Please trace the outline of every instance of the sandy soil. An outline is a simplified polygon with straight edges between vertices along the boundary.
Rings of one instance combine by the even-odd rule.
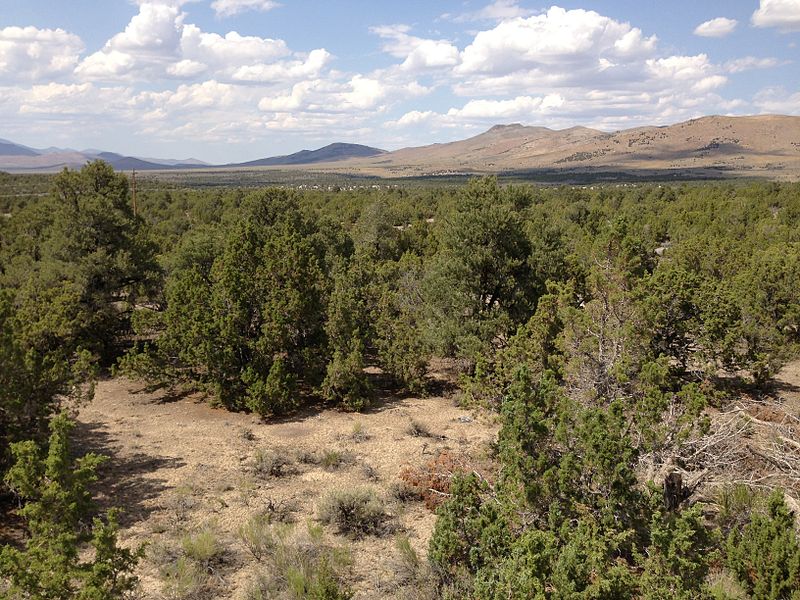
[[[496,435],[496,427],[487,418],[457,407],[450,398],[440,396],[424,398],[386,398],[367,413],[353,414],[326,409],[311,411],[293,419],[264,423],[254,416],[211,408],[198,396],[179,397],[146,390],[143,384],[120,378],[99,382],[94,400],[79,411],[77,437],[81,451],[97,451],[112,457],[103,468],[101,505],[123,507],[121,540],[128,546],[148,542],[150,557],[141,562],[139,569],[143,598],[162,598],[155,548],[177,547],[182,535],[210,526],[227,550],[214,597],[238,599],[257,566],[237,540],[236,531],[250,516],[272,511],[287,514],[289,519],[301,523],[315,518],[317,502],[329,490],[357,485],[371,486],[389,501],[388,508],[399,530],[408,535],[413,547],[424,556],[435,518],[420,502],[392,502],[388,490],[404,465],[420,465],[443,448],[481,458]],[[325,531],[338,542],[350,544],[353,554],[352,585],[358,599],[388,597],[385,585],[392,577],[392,558],[396,553],[394,535],[346,540],[329,528]],[[291,456],[336,450],[349,459],[348,463],[334,470],[293,460],[295,472],[278,478],[260,477],[252,471],[253,459],[260,448]],[[424,424],[434,436],[415,436],[408,433],[411,420]],[[354,429],[361,429],[362,436],[353,436]]]

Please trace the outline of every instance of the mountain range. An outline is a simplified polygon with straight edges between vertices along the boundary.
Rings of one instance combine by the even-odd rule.
[[[204,167],[209,165],[196,159],[162,159],[140,158],[94,149],[89,149],[80,151],[69,148],[63,148],[51,147],[43,149],[32,148],[4,139],[0,139],[0,169],[15,172],[39,172],[56,171],[65,167],[74,168],[79,168],[88,161],[99,159],[106,161],[119,170],[144,170]]]
[[[303,150],[297,153],[226,165],[210,165],[194,159],[183,160],[142,158],[95,150],[78,151],[54,148],[39,150],[0,139],[0,170],[20,172],[54,171],[65,167],[79,167],[88,160],[101,158],[120,170],[233,169],[279,168],[388,177],[413,177],[458,174],[547,172],[570,173],[691,173],[702,176],[738,175],[800,180],[800,117],[779,115],[760,115],[739,117],[708,116],[667,126],[645,126],[610,133],[582,126],[559,130],[515,124],[497,125],[482,134],[460,141],[401,149],[391,152],[357,144],[335,143],[316,150]]]
[[[761,176],[777,179],[800,180],[800,116],[762,115],[742,117],[708,116],[667,126],[646,126],[609,133],[584,127],[557,130],[513,124],[496,126],[481,134],[461,141],[403,149],[367,160],[350,160],[327,168],[332,170],[388,177],[431,176],[459,173],[520,173],[540,171],[554,171],[562,173],[601,173],[673,174],[690,172],[694,175],[716,177],[723,175]]]
[[[57,171],[65,167],[79,168],[88,161],[102,159],[118,170],[167,170],[205,168],[224,168],[304,165],[320,163],[329,163],[354,158],[368,158],[383,154],[387,151],[358,144],[334,143],[316,150],[303,150],[292,154],[259,159],[243,163],[234,163],[223,165],[212,165],[193,158],[185,159],[165,159],[136,157],[95,149],[89,149],[81,151],[51,147],[46,149],[36,149],[6,140],[0,138],[0,169],[12,172],[48,172]]]

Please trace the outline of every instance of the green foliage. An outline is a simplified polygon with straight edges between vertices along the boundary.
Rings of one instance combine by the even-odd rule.
[[[128,201],[127,179],[99,160],[75,172],[66,170],[54,178],[53,193],[12,213],[0,231],[0,449],[0,470],[6,467],[10,458],[7,452],[13,442],[26,439],[43,440],[48,419],[59,410],[62,402],[79,401],[91,396],[92,387],[82,385],[94,379],[97,361],[109,362],[122,335],[129,327],[130,316],[139,298],[154,288],[159,274],[155,261],[156,246],[150,241],[145,224],[132,214]]]
[[[207,528],[192,535],[185,535],[181,541],[182,548],[185,556],[202,566],[207,570],[212,562],[222,554],[223,550],[215,533]]]
[[[425,317],[426,309],[422,292],[422,264],[418,257],[406,253],[395,263],[386,264],[383,275],[384,282],[381,288],[375,311],[375,342],[381,366],[398,382],[414,393],[424,392],[426,384],[425,379],[427,363],[431,355],[431,347],[424,330],[428,325]]]
[[[323,533],[320,528],[309,525],[305,533],[297,533],[290,527],[273,526],[264,534],[270,541],[263,555],[262,561],[268,566],[252,580],[245,593],[247,600],[263,600],[276,597],[284,597],[296,600],[347,600],[354,595],[344,583],[344,576],[352,562],[348,548],[328,545],[324,542]]]
[[[253,517],[239,527],[238,532],[238,537],[247,550],[257,561],[261,561],[275,550],[277,544],[269,518],[265,516],[258,516]]]
[[[178,600],[195,597],[205,590],[208,583],[208,574],[196,563],[186,557],[182,556],[175,561],[169,563],[161,568],[160,575],[163,582],[163,590],[166,597],[171,599]]]
[[[739,580],[753,597],[774,600],[787,598],[794,600],[800,597],[800,542],[795,528],[794,515],[788,510],[781,492],[777,491],[768,498],[765,515],[758,511],[753,512],[749,522],[740,530],[733,530],[728,538],[726,546],[728,568],[735,573]]]
[[[350,410],[361,410],[368,406],[371,393],[371,386],[364,371],[364,363],[363,350],[357,338],[351,342],[352,351],[345,355],[340,350],[335,351],[332,358],[327,367],[327,373],[321,389],[323,397],[333,402],[340,404]]]
[[[14,442],[31,438],[39,439],[46,430],[48,419],[58,410],[62,402],[81,401],[91,396],[93,390],[90,384],[97,372],[91,354],[74,344],[64,344],[58,337],[70,315],[75,297],[64,289],[54,290],[40,298],[22,298],[16,301],[10,291],[0,289],[0,473],[12,461],[10,451]]]
[[[143,365],[161,365],[164,380],[179,375],[198,385],[205,385],[215,392],[219,401],[232,409],[247,408],[263,415],[287,413],[298,406],[297,387],[298,380],[315,381],[322,369],[327,344],[324,329],[324,307],[329,281],[322,269],[323,252],[314,227],[300,212],[292,195],[276,190],[247,198],[241,219],[231,224],[222,243],[216,243],[213,233],[199,240],[201,246],[187,245],[178,248],[178,256],[171,261],[176,268],[165,283],[166,309],[160,317],[161,327],[158,345],[134,350],[132,357],[144,351],[152,358]],[[138,360],[130,357],[124,366],[138,366]]]
[[[471,181],[463,191],[461,201],[457,209],[447,216],[443,227],[439,229],[438,248],[427,269],[423,286],[429,317],[435,324],[431,332],[435,347],[441,353],[475,359],[496,336],[506,334],[514,323],[524,322],[532,313],[538,296],[537,280],[528,263],[531,250],[519,216],[512,208],[500,202],[500,189],[494,177]]]
[[[64,415],[52,419],[48,453],[44,457],[39,446],[33,441],[15,443],[12,447],[15,463],[5,476],[6,483],[25,502],[19,513],[27,524],[29,535],[23,551],[7,546],[0,549],[0,574],[10,582],[10,598],[64,599],[97,600],[122,597],[136,587],[137,580],[131,573],[142,552],[117,547],[117,523],[115,511],[108,512],[106,522],[96,517],[90,526],[87,520],[92,507],[89,485],[97,479],[96,470],[104,458],[90,453],[74,461],[69,454],[68,436],[73,425]],[[81,551],[87,544],[95,550],[90,560],[82,560]]]
[[[765,386],[777,369],[800,349],[800,185],[752,183],[563,187],[501,186],[495,178],[476,179],[465,186],[340,190],[143,190],[138,201],[146,220],[131,214],[125,178],[99,162],[56,177],[52,196],[11,205],[12,217],[0,222],[0,429],[1,467],[17,463],[7,477],[29,497],[31,527],[57,513],[67,535],[79,521],[80,544],[90,543],[84,516],[88,496],[64,491],[86,489],[94,466],[90,457],[47,495],[41,481],[51,481],[37,449],[48,421],[61,405],[89,397],[97,365],[106,365],[123,341],[133,345],[118,367],[154,383],[200,389],[224,406],[268,416],[294,411],[317,396],[352,410],[364,408],[373,396],[371,384],[395,383],[417,394],[426,392],[429,358],[458,357],[464,398],[498,412],[501,427],[497,444],[499,471],[492,485],[473,474],[456,477],[437,520],[429,556],[442,598],[703,598],[736,585],[707,585],[710,567],[723,579],[735,576],[753,597],[790,597],[796,583],[797,539],[784,508],[737,489],[724,493],[719,515],[707,521],[687,499],[667,512],[645,478],[679,467],[710,429],[709,408],[723,406],[726,392],[743,382]],[[242,534],[247,544],[273,572],[255,581],[251,597],[346,597],[335,552],[313,535],[300,543],[263,522]],[[321,517],[353,534],[383,531],[386,514],[374,494],[357,490],[333,495],[320,504]],[[208,567],[200,549],[189,550],[165,572],[167,593],[177,597],[209,591]],[[55,581],[89,581],[68,573],[78,556],[63,550],[78,540],[53,532],[43,551]],[[286,463],[265,453],[254,466],[269,477],[285,471]],[[409,571],[424,572],[407,547],[401,551]],[[345,455],[331,449],[321,461],[335,467]],[[54,443],[54,470],[69,462]],[[412,425],[411,435],[430,434]]]
[[[59,330],[50,329],[68,347],[80,346],[108,358],[117,336],[127,328],[130,315],[138,297],[153,287],[158,274],[155,258],[155,246],[149,239],[142,221],[133,215],[128,198],[128,179],[100,160],[86,164],[79,172],[65,170],[55,178],[52,194],[40,203],[33,204],[13,214],[0,246],[0,262],[3,266],[0,283],[24,295],[45,293],[68,287],[74,296],[70,301],[71,315],[61,321]]]
[[[436,571],[442,580],[451,585],[466,579],[494,561],[506,551],[511,541],[510,529],[494,503],[486,499],[488,484],[473,473],[464,475],[455,475],[450,488],[451,497],[438,509],[436,525],[430,542],[429,557]]]
[[[650,526],[651,543],[646,552],[646,558],[643,562],[643,572],[640,584],[643,598],[649,600],[663,599],[688,600],[709,597],[706,580],[713,555],[714,541],[705,523],[699,507],[695,506],[678,514],[664,514],[659,510],[654,511]]]

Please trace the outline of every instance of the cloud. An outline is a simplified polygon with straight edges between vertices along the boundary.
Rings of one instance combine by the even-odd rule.
[[[401,68],[408,71],[417,71],[455,66],[459,61],[459,53],[458,48],[447,40],[437,40],[420,38],[409,34],[410,28],[405,25],[390,25],[371,28],[371,32],[384,39],[383,50],[394,57],[404,59]]]
[[[776,27],[783,32],[800,31],[800,0],[760,0],[760,6],[753,14],[751,18],[752,24],[757,27]]]
[[[461,54],[461,64],[456,68],[457,73],[464,75],[483,73],[502,75],[522,69],[545,67],[552,70],[585,66],[588,62],[595,65],[602,58],[614,62],[624,62],[634,57],[649,55],[654,50],[657,40],[656,36],[644,37],[639,29],[590,11],[580,9],[568,11],[559,7],[552,7],[545,14],[502,22],[493,29],[479,32]]]
[[[247,11],[259,11],[266,12],[282,5],[274,0],[215,0],[211,3],[211,7],[219,17],[229,17]]]
[[[772,57],[762,58],[749,56],[727,61],[723,66],[725,71],[732,73],[737,73],[749,70],[771,68],[779,65],[781,63],[777,59]]]
[[[180,47],[181,56],[215,66],[215,71],[225,71],[232,72],[242,66],[249,64],[262,64],[275,61],[292,54],[285,42],[279,39],[263,38],[255,36],[243,36],[236,32],[229,32],[224,35],[204,32],[196,25],[188,24],[183,28]]]
[[[46,145],[54,144],[57,139],[72,144],[82,132],[117,131],[139,120],[140,116],[130,104],[131,90],[126,87],[116,87],[96,86],[90,83],[65,83],[52,82],[45,84],[35,84],[29,87],[12,87],[0,88],[0,105],[3,111],[3,128],[10,135],[24,135],[39,134]]]
[[[239,67],[232,75],[233,80],[245,82],[262,82],[266,83],[283,82],[306,78],[318,78],[322,71],[331,61],[332,55],[323,49],[316,49],[309,53],[305,60],[286,61],[270,64],[260,63]]]
[[[561,107],[564,103],[564,98],[557,94],[552,94],[544,97],[519,96],[515,98],[506,100],[472,100],[468,102],[460,109],[451,108],[447,113],[448,117],[485,120],[501,120],[518,119],[535,117],[551,109]]]
[[[75,74],[83,80],[127,80],[192,79],[204,76],[222,80],[261,81],[283,77],[291,79],[316,74],[328,64],[331,55],[321,48],[308,54],[293,53],[283,40],[242,35],[233,30],[224,34],[203,31],[196,25],[185,22],[186,14],[181,11],[180,2],[164,3],[151,1],[140,3],[139,10],[122,32],[108,40],[102,49],[85,58],[75,69]]]
[[[365,111],[384,112],[390,104],[394,104],[408,98],[426,94],[430,90],[414,82],[394,81],[390,78],[382,77],[379,72],[372,75],[357,74],[345,81],[338,81],[330,78],[302,81],[293,85],[291,92],[275,95],[266,95],[257,103],[260,111],[277,113],[295,111],[302,113],[327,114],[331,115],[338,114],[359,115]],[[373,116],[366,113],[366,117]]]
[[[184,16],[177,5],[148,2],[142,2],[139,7],[139,13],[133,16],[123,32],[117,34],[107,41],[103,48],[83,60],[74,71],[79,76],[91,79],[110,79],[123,77],[137,69],[142,69],[149,66],[162,65],[166,69],[167,63],[179,57],[179,53]]]
[[[392,127],[404,127],[422,124],[430,121],[437,116],[437,113],[429,110],[425,111],[414,110],[406,113],[396,121],[392,121],[386,124]]]
[[[23,81],[36,81],[48,78],[56,78],[70,73],[79,60],[79,56],[84,49],[83,43],[78,36],[60,29],[41,29],[34,27],[12,27],[0,28],[0,80]]]
[[[717,38],[724,37],[732,33],[738,24],[737,20],[724,17],[720,17],[703,22],[694,29],[694,35],[704,37],[713,37]]]
[[[479,10],[456,15],[448,14],[441,15],[441,18],[457,22],[484,21],[499,21],[528,16],[534,13],[534,11],[520,7],[517,0],[495,0],[495,1]]]
[[[782,87],[770,87],[760,91],[755,97],[753,103],[762,113],[783,114],[791,114],[796,115],[800,114],[800,91],[791,93]]]
[[[657,36],[644,34],[640,29],[592,11],[553,7],[541,14],[509,19],[477,32],[460,52],[456,64],[435,70],[434,87],[448,86],[455,95],[468,98],[463,104],[438,112],[414,105],[399,117],[388,121],[387,126],[394,129],[414,129],[426,132],[455,127],[476,128],[513,120],[531,123],[568,126],[578,123],[601,124],[606,128],[634,126],[638,124],[671,122],[695,117],[710,111],[724,113],[743,109],[746,104],[738,99],[727,100],[718,93],[728,82],[728,74],[752,68],[765,68],[772,63],[769,59],[746,58],[726,65],[715,64],[707,54],[687,55],[666,55],[659,51]],[[395,68],[400,74],[415,45],[409,26],[396,25],[372,30],[386,40],[384,50],[402,61]]]
[[[692,56],[672,56],[664,58],[654,59],[649,59],[646,63],[651,72],[651,75],[656,79],[676,82],[689,82],[702,80],[713,74],[714,66],[708,59],[706,53]]]

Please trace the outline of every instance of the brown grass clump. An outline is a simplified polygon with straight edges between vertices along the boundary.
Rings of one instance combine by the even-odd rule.
[[[399,475],[399,479],[415,491],[428,509],[434,510],[445,500],[449,497],[452,478],[455,474],[474,470],[465,457],[456,455],[448,451],[442,451],[420,467],[403,467]]]

